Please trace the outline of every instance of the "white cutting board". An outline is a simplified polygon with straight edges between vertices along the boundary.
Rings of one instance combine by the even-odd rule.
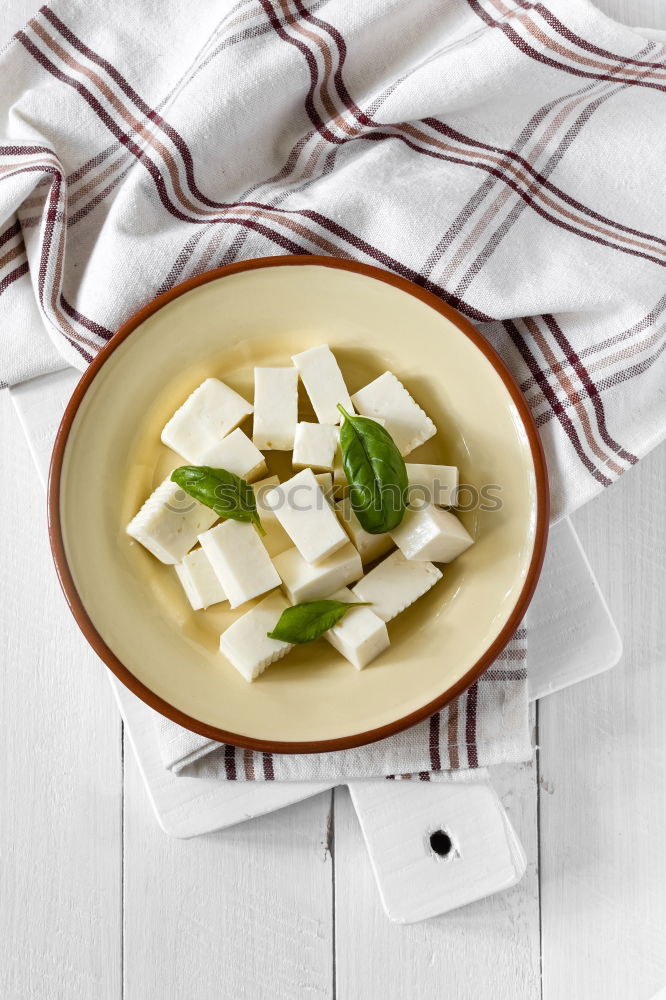
[[[348,782],[386,913],[396,922],[413,922],[440,913],[512,886],[525,871],[525,855],[485,771],[478,771],[469,779],[424,783],[416,781],[389,782],[382,779]],[[564,521],[552,529],[543,573],[529,613],[530,636],[529,663],[530,696],[535,699],[614,666],[621,654],[621,640],[570,521]],[[163,767],[155,735],[153,711],[108,674],[159,825],[171,836],[190,837],[226,827],[305,799],[340,782],[225,782],[174,776]],[[66,404],[80,375],[72,368],[26,382],[10,392],[41,480],[45,486],[54,437]],[[448,836],[448,853],[443,858],[431,848],[431,833],[441,830]]]

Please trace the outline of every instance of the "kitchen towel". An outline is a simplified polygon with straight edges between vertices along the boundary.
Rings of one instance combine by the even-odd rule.
[[[115,4],[58,2],[43,8],[0,54],[0,380],[8,384],[71,361],[81,368],[137,306],[189,276],[240,258],[310,252],[356,257],[414,279],[455,305],[481,329],[509,364],[530,402],[547,450],[555,516],[570,511],[615,479],[664,436],[666,400],[660,357],[665,344],[666,185],[662,182],[666,148],[666,48],[611,21],[585,0],[534,3],[494,0],[244,0],[231,6],[204,1],[193,8],[176,0],[116,0]],[[44,337],[33,334],[36,309],[43,318]]]
[[[358,258],[415,280],[459,309],[487,336],[512,369],[532,408],[548,455],[554,516],[569,512],[616,479],[664,436],[666,405],[660,357],[666,343],[664,203],[666,48],[606,19],[586,0],[549,0],[548,4],[492,0],[245,0],[233,5],[188,5],[172,0],[112,4],[57,2],[42,8],[0,54],[0,380],[8,385],[71,361],[82,369],[127,317],[150,298],[193,275],[236,260],[282,253],[320,253]],[[428,771],[516,758],[528,752],[524,637],[521,633],[498,664],[452,708],[386,744],[338,755],[341,774],[364,773],[374,752],[379,772]],[[160,735],[168,767],[215,767],[224,777],[293,777],[301,761],[313,778],[324,759],[251,756],[168,729]],[[44,334],[34,335],[36,314]]]

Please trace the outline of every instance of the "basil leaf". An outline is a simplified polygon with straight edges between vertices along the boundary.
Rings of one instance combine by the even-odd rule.
[[[262,534],[266,534],[257,512],[255,495],[252,487],[247,481],[224,469],[218,469],[205,466],[183,466],[174,470],[171,475],[171,480],[178,484],[183,491],[214,511],[220,517],[254,524]]]
[[[294,644],[300,644],[314,641],[339,622],[350,608],[368,606],[363,603],[342,602],[335,600],[321,600],[294,605],[283,611],[273,631],[266,634],[270,638]]]
[[[340,431],[340,441],[344,471],[350,487],[350,500],[352,508],[364,530],[372,534],[384,533],[397,527],[403,519],[408,481],[405,463],[390,434],[378,423],[366,417],[347,414],[343,407],[338,404],[338,408],[345,418]]]

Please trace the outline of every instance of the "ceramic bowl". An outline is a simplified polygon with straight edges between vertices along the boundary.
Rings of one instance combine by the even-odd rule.
[[[53,456],[49,489],[50,535],[57,570],[71,610],[92,647],[121,681],[155,710],[187,728],[215,740],[272,752],[318,752],[359,746],[388,736],[428,716],[471,685],[498,655],[520,623],[536,584],[544,553],[548,520],[547,476],[538,434],[520,391],[497,355],[467,321],[429,292],[388,272],[345,260],[305,257],[252,260],[195,277],[161,296],[125,323],[84,374],[63,417]],[[438,426],[438,435],[409,456],[409,461],[432,461],[460,467],[462,519],[476,543],[444,571],[444,577],[429,593],[389,625],[391,648],[360,673],[322,640],[295,649],[250,685],[218,653],[219,633],[247,607],[231,612],[226,605],[192,612],[173,569],[158,562],[124,532],[127,523],[151,491],[181,460],[160,443],[160,430],[176,408],[205,377],[217,376],[252,401],[253,366],[290,364],[290,355],[321,342],[331,345],[352,393],[388,369],[397,375]],[[273,470],[287,472],[283,455]]]

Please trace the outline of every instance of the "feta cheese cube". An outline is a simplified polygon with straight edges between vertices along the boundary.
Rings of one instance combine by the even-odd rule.
[[[163,443],[185,459],[188,464],[205,464],[201,456],[239,425],[244,418],[253,412],[253,407],[241,396],[218,379],[210,378],[204,381],[186,400],[167,423],[162,432],[161,439]]]
[[[386,372],[352,396],[355,407],[360,414],[372,417],[382,417],[385,421],[385,426],[403,456],[408,454],[436,434],[435,425],[416,402],[398,379],[391,372]]]
[[[372,534],[365,531],[352,509],[350,497],[345,497],[336,504],[338,515],[344,528],[353,544],[358,551],[364,563],[373,561],[394,547],[394,542],[389,533]]]
[[[276,591],[265,598],[254,607],[241,616],[220,635],[220,651],[236,669],[246,681],[252,682],[271,664],[282,658],[293,648],[292,644],[269,638],[267,633],[273,630],[283,612],[288,606],[288,602],[280,592]]]
[[[338,447],[339,428],[334,424],[299,422],[296,428],[293,449],[293,465],[296,470],[308,467],[327,470],[333,470],[335,454]]]
[[[277,518],[305,560],[312,563],[325,558],[347,543],[347,537],[325,497],[311,469],[305,469],[268,493],[265,501],[273,510]]]
[[[453,513],[431,505],[422,509],[408,509],[398,527],[391,532],[393,539],[406,558],[410,560],[426,560],[449,563],[473,544],[473,539]]]
[[[316,564],[306,562],[294,546],[275,557],[274,564],[282,580],[283,586],[293,604],[327,597],[337,589],[360,578],[363,572],[360,556],[354,547],[347,541],[345,545],[327,558]]]
[[[232,609],[280,585],[280,578],[254,526],[245,522],[227,520],[199,536],[199,540],[226,594]]]
[[[348,660],[357,670],[361,670],[373,660],[390,645],[387,629],[383,620],[369,607],[347,610],[342,620],[324,634],[324,638]],[[344,588],[333,594],[331,599],[348,602],[355,600],[355,596],[348,588]]]
[[[298,417],[298,371],[294,368],[266,368],[254,367],[254,405],[253,438],[254,443],[260,450],[291,450],[294,446],[294,439]]]
[[[334,463],[332,473],[334,486],[345,493],[349,486],[343,466],[341,448],[340,450],[339,444],[334,457]]]
[[[406,463],[409,490],[408,495],[410,503],[416,507],[432,503],[437,506],[450,506],[456,504],[456,494],[458,489],[459,475],[457,467],[431,464]]]
[[[315,473],[315,477],[327,500],[331,503],[333,487],[333,477],[331,472],[325,472],[321,473]]]
[[[263,475],[267,470],[263,455],[244,432],[240,429],[236,429],[223,439],[201,454],[198,464],[227,470],[249,481]]]
[[[181,562],[175,565],[175,570],[191,605],[194,610],[204,609],[227,599],[222,586],[204,550],[199,547],[187,554]]]
[[[390,621],[428,591],[442,576],[441,571],[430,562],[407,560],[400,550],[391,554],[374,568],[353,587],[352,591],[359,600],[370,603],[375,614],[386,622]]]
[[[292,356],[292,361],[298,370],[319,422],[324,423],[339,424],[342,418],[336,406],[340,403],[349,413],[353,413],[353,407],[338,364],[328,345],[320,345]]]
[[[276,517],[274,511],[266,504],[266,496],[273,488],[279,485],[279,478],[275,475],[253,484],[258,515],[266,534],[260,538],[270,556],[274,557],[292,546],[292,541]]]
[[[198,535],[210,527],[219,518],[215,512],[188,495],[168,476],[155,490],[127,526],[126,530],[129,535],[139,542],[161,562],[172,565],[178,563],[195,544]]]

